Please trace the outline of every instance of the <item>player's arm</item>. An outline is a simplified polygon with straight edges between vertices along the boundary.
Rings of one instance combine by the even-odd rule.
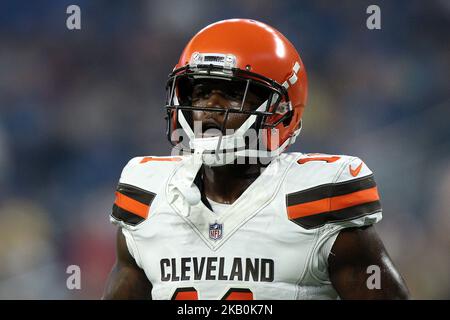
[[[121,228],[119,228],[117,233],[116,242],[116,262],[108,278],[105,290],[102,299],[151,299],[151,292],[152,286],[144,272],[136,263],[134,259],[129,253],[124,235],[122,233]]]
[[[333,245],[328,258],[328,268],[330,279],[336,291],[342,299],[409,299],[409,293],[405,283],[393,264],[382,242],[378,236],[373,226],[358,228],[352,228],[341,230]],[[368,273],[368,266],[379,266],[380,274],[380,289],[370,289],[367,284],[368,280],[373,285],[377,283],[368,278],[375,274],[370,268]]]

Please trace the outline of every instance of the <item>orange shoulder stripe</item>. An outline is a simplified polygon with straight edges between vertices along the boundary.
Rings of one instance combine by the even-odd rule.
[[[150,207],[123,194],[119,192],[116,192],[115,195],[116,195],[115,204],[119,207],[123,209],[139,216],[145,219],[149,216],[148,215]]]
[[[287,209],[289,218],[293,219],[322,213],[339,210],[358,205],[379,200],[379,197],[377,187],[366,189],[339,196],[331,197],[309,202],[290,206]]]
[[[330,209],[332,211],[338,210],[353,206],[359,205],[364,203],[371,202],[379,200],[379,196],[378,192],[377,187],[373,187],[368,189],[357,191],[346,195],[336,196],[331,198],[331,202]]]

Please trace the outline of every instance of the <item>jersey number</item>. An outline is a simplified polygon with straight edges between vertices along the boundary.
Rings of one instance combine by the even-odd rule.
[[[253,294],[250,289],[236,288],[230,288],[227,293],[223,296],[221,300],[253,300]],[[171,300],[198,300],[198,294],[197,290],[193,287],[188,287],[184,288],[178,288],[174,293]]]
[[[340,159],[340,157],[338,156],[332,156],[330,157],[318,157],[304,158],[300,159],[297,161],[299,164],[303,164],[312,161],[324,161],[328,163],[331,163],[336,161]]]

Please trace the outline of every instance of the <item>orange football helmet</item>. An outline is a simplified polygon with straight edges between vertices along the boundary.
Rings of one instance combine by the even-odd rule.
[[[182,128],[189,136],[191,150],[199,148],[208,153],[220,152],[233,152],[238,156],[263,156],[269,154],[278,155],[293,143],[301,128],[301,120],[307,98],[307,77],[303,63],[295,47],[277,30],[261,22],[247,19],[230,19],[214,23],[199,31],[188,43],[167,82],[167,136],[172,143],[180,142],[171,135],[175,129]],[[183,97],[183,84],[188,79],[199,79],[221,79],[241,82],[248,87],[254,85],[266,88],[269,93],[264,103],[254,110],[231,109],[226,112],[244,113],[248,115],[248,119],[238,131],[238,135],[228,135],[218,138],[217,143],[222,145],[215,146],[208,137],[208,143],[202,143],[202,138],[196,138],[192,131],[192,126],[189,122],[187,112],[194,110],[206,111],[206,109],[192,106]],[[241,138],[251,126],[257,130],[266,129],[262,137],[263,143],[258,146],[258,150],[249,150]],[[225,112],[225,110],[218,108],[208,108],[207,111]]]

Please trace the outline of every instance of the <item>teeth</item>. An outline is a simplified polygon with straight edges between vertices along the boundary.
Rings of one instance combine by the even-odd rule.
[[[221,131],[219,127],[213,124],[206,124],[208,125],[204,126],[203,132],[202,134],[206,137],[219,136],[221,133]],[[213,130],[214,129],[216,130]]]
[[[220,127],[219,127],[215,125],[209,124],[205,126],[204,127],[204,131],[211,129],[216,129],[220,131]]]

